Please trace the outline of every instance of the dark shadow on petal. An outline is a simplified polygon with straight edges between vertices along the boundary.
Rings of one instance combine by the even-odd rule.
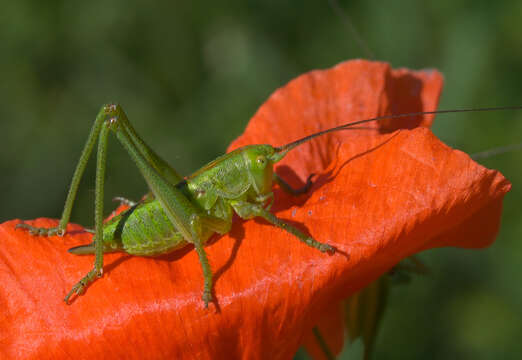
[[[185,247],[175,250],[169,253],[156,256],[152,257],[155,259],[166,261],[176,261],[184,257],[185,255],[194,250],[194,246],[192,244],[188,243]]]
[[[352,157],[344,162],[330,178],[327,179],[327,183],[333,180],[348,163],[352,162],[352,161],[364,156],[380,148],[385,145],[389,142],[401,132],[401,130],[398,130],[385,140],[379,144],[367,150]],[[330,174],[326,174],[324,175],[328,175]]]
[[[237,256],[240,247],[245,236],[244,229],[242,225],[244,221],[236,218],[234,222],[231,230],[228,235],[234,239],[234,243],[230,253],[230,255],[226,262],[218,269],[214,272],[213,279],[214,285],[212,288],[213,303],[215,304],[217,314],[221,312],[219,303],[219,299],[215,292],[216,285],[220,279],[223,274],[229,269],[234,262]]]
[[[104,266],[104,273],[108,274],[109,273],[115,268],[118,266],[122,263],[132,258],[134,256],[127,254],[125,254],[123,255],[112,262],[108,264],[106,263]]]
[[[230,268],[237,256],[238,251],[240,247],[245,236],[243,225],[244,220],[238,219],[240,218],[235,218],[233,224],[232,228],[228,235],[234,239],[234,244],[231,250],[230,256],[224,264],[220,268],[215,271],[214,276],[214,282],[217,282],[226,270]]]
[[[436,110],[434,109],[424,109],[422,97],[424,82],[420,79],[410,73],[398,74],[394,71],[390,71],[386,73],[385,92],[387,94],[389,107],[382,110],[382,115],[391,115]],[[390,133],[399,129],[412,129],[422,125],[425,116],[413,116],[401,118],[384,120],[379,122],[379,131],[382,133]]]

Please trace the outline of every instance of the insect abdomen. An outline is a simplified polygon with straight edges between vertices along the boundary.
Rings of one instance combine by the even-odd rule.
[[[116,216],[104,225],[103,234],[104,242],[104,252],[125,252],[132,255],[143,256],[154,256],[164,254],[186,246],[188,243],[169,221],[166,214],[158,201],[154,200],[148,200]],[[94,254],[94,243],[76,247],[69,249],[69,252],[77,255]],[[211,237],[214,232],[208,229],[203,229],[202,240],[204,243]]]
[[[104,252],[126,252],[133,255],[144,256],[152,256],[166,253],[185,246],[187,243],[180,234],[168,220],[158,201],[154,200],[148,200],[116,216],[104,225],[103,234]],[[69,252],[77,255],[94,254],[94,243],[76,247],[69,249]]]
[[[152,200],[144,203],[140,204],[135,208],[128,210],[129,214],[122,214],[122,219],[124,223],[120,225],[121,229],[120,236],[122,250],[132,255],[147,256],[152,256],[166,253],[185,246],[187,242],[171,223],[160,204],[158,200]],[[114,235],[118,233],[117,227]]]

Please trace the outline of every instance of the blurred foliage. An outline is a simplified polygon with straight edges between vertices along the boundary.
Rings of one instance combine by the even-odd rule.
[[[228,143],[239,135],[255,111],[274,90],[296,76],[312,69],[329,67],[343,60],[365,56],[327,1],[244,1],[212,2],[192,1],[149,2],[132,0],[98,1],[20,1],[2,1],[0,19],[0,130],[3,150],[0,154],[1,222],[12,218],[59,217],[76,162],[99,107],[110,100],[120,102],[141,136],[183,174],[188,174],[225,151]],[[500,169],[515,185],[506,199],[502,228],[497,243],[485,252],[447,249],[428,252],[424,258],[433,272],[428,278],[416,279],[411,286],[392,290],[375,349],[375,359],[501,358],[518,360],[521,350],[518,336],[522,331],[522,244],[520,151],[481,161],[488,167]],[[388,61],[395,67],[436,68],[444,73],[446,81],[441,108],[522,104],[522,1],[444,0],[427,2],[362,0],[339,2],[377,59]],[[433,131],[450,145],[471,153],[498,146],[522,141],[522,112],[440,115]],[[118,195],[138,199],[146,190],[144,181],[120,146],[113,140],[109,152],[106,198]],[[72,221],[92,226],[94,171],[92,162],[81,186]]]

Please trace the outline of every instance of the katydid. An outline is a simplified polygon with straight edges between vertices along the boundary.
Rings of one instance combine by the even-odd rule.
[[[260,217],[293,235],[306,244],[322,252],[335,253],[336,249],[330,245],[318,241],[278,218],[269,211],[273,200],[272,183],[277,182],[284,190],[296,195],[307,191],[311,184],[311,175],[302,189],[294,189],[276,174],[273,169],[275,163],[281,160],[292,149],[319,136],[332,132],[348,129],[356,125],[385,119],[443,113],[516,109],[521,107],[432,111],[385,116],[356,121],[318,132],[279,147],[268,145],[248,145],[217,158],[191,175],[184,178],[155,153],[135,132],[122,108],[114,103],[102,107],[97,116],[75,171],[59,224],[54,228],[39,228],[20,223],[16,227],[28,229],[34,235],[64,235],[81,178],[96,141],[98,141],[95,192],[95,226],[93,243],[68,249],[73,254],[95,254],[94,266],[66,295],[64,300],[67,304],[73,294],[80,295],[93,280],[103,275],[103,254],[109,252],[123,252],[139,256],[153,256],[163,254],[193,244],[201,264],[204,278],[203,299],[206,308],[212,300],[212,272],[203,246],[214,233],[225,234],[231,229],[233,212],[245,219]],[[103,219],[103,198],[108,134],[113,131],[141,172],[151,192],[139,202],[104,224]]]

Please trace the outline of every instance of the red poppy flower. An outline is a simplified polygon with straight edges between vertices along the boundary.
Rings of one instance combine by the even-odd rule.
[[[511,187],[501,174],[476,164],[465,154],[445,146],[426,128],[431,122],[431,117],[370,125],[358,130],[344,131],[321,137],[294,149],[275,170],[293,185],[298,186],[311,173],[317,173],[312,189],[305,195],[293,197],[275,188],[274,214],[309,233],[318,240],[335,246],[339,251],[332,255],[321,253],[264,221],[236,219],[229,234],[218,238],[205,248],[215,275],[216,305],[205,309],[201,299],[203,278],[197,255],[191,249],[155,259],[108,253],[105,257],[105,273],[68,307],[62,300],[73,284],[93,266],[93,256],[77,257],[66,252],[68,248],[90,242],[91,235],[71,224],[65,237],[33,237],[23,230],[13,228],[19,219],[1,224],[0,277],[0,358],[43,358],[213,358],[291,358],[312,327],[321,321],[323,314],[334,313],[339,302],[381,275],[405,257],[425,249],[442,246],[481,247],[489,245],[498,231],[502,197]],[[297,78],[271,96],[250,122],[244,134],[231,145],[230,149],[252,143],[267,143],[278,146],[325,128],[382,114],[434,110],[442,83],[441,75],[433,71],[417,72],[390,69],[387,64],[352,60],[325,71],[314,71]],[[38,219],[29,223],[39,226],[55,226],[56,220]],[[341,338],[333,348],[336,352],[342,344]],[[331,334],[339,334],[334,323]],[[412,130],[391,131],[400,127]]]

